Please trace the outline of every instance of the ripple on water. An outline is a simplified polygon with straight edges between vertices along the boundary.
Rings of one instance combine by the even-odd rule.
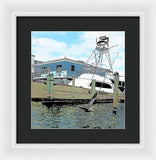
[[[93,106],[94,112],[86,112],[80,107],[87,107],[87,105],[67,105],[48,107],[39,102],[32,102],[31,125],[32,129],[55,129],[53,128],[60,129],[124,129],[125,127],[125,104],[123,103],[119,103],[117,109],[117,113],[116,117],[112,117],[113,104],[111,103],[106,103],[94,104]]]

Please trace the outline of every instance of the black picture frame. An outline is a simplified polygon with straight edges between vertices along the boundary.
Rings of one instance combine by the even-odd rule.
[[[139,23],[140,21],[140,16],[124,17],[84,17],[86,16],[78,17],[29,17],[19,16],[16,17],[17,33],[17,39],[16,43],[17,53],[17,109],[16,113],[17,117],[16,122],[17,122],[16,135],[16,143],[134,143],[140,143],[140,123],[139,100],[139,61],[140,43],[139,39],[140,27]],[[125,112],[125,129],[67,129],[31,129],[31,31],[125,31],[125,73],[126,89]]]

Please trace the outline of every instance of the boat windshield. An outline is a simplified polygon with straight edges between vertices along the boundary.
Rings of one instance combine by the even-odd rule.
[[[111,89],[112,88],[111,85],[110,85],[106,83],[96,82],[95,86],[98,87],[104,88],[108,88]],[[90,86],[92,86],[92,82],[91,81]]]

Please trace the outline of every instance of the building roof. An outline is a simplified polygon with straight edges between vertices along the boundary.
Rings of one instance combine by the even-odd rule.
[[[42,61],[34,60],[34,61],[38,63],[36,64],[40,64],[44,62]]]
[[[37,66],[49,64],[54,63],[61,62],[65,61],[74,63],[84,65],[90,67],[95,67],[95,66],[85,63],[84,61],[76,60],[69,59],[65,57],[65,58],[58,59],[45,62],[37,63],[38,64],[33,64],[34,68],[36,66],[37,68]],[[105,70],[107,70],[105,71],[112,72],[108,69],[100,68]]]
[[[34,66],[38,66],[41,65],[54,63],[66,61],[79,64],[86,65],[84,64],[87,64],[82,61],[78,61],[66,58],[60,58],[62,59],[58,59],[44,62],[39,63],[34,65]]]

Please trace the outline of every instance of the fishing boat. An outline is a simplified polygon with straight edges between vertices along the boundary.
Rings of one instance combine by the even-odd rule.
[[[75,85],[76,87],[80,87],[88,89],[91,89],[92,87],[93,80],[95,80],[95,90],[98,91],[109,93],[113,93],[113,84],[111,80],[103,76],[102,76],[95,74],[83,73],[85,74],[81,74],[78,78],[75,79]],[[72,82],[70,82],[69,85],[72,86]]]
[[[92,70],[92,73],[83,73],[78,77],[73,76],[72,80],[67,84],[58,84],[53,82],[55,82],[53,74],[48,73],[50,74],[47,76],[45,83],[41,82],[42,83],[36,82],[32,82],[32,99],[40,99],[45,102],[48,103],[88,103],[93,97],[96,103],[97,102],[103,102],[113,100],[114,86],[115,82],[114,77],[111,56],[109,50],[116,46],[109,47],[109,38],[106,36],[101,36],[96,42],[96,47],[86,62],[89,65],[85,69],[89,68],[89,70]],[[117,99],[120,100],[124,100],[125,98],[124,94],[125,92],[125,82],[118,79],[118,95]],[[98,69],[102,67],[104,55],[107,58],[109,66],[108,72],[101,75],[98,74]],[[94,65],[90,65],[91,62]]]
[[[96,39],[96,47],[88,59],[86,63],[88,63],[92,62],[93,65],[94,63],[94,69],[93,74],[88,73],[84,73],[79,76],[79,77],[75,79],[75,86],[84,88],[89,89],[93,88],[92,87],[93,80],[95,80],[95,90],[98,91],[109,93],[113,93],[114,83],[113,71],[113,67],[112,66],[114,62],[112,63],[110,52],[109,50],[112,48],[117,46],[117,45],[109,47],[109,37],[105,36],[101,36],[98,41],[98,39]],[[109,65],[109,70],[102,76],[98,74],[98,70],[103,64],[103,59],[105,55]],[[119,80],[118,89],[118,93],[120,94],[124,94],[125,92],[125,83],[124,81],[120,81],[120,78]],[[84,69],[89,70],[87,69],[92,67],[90,65],[87,65],[89,66]],[[69,85],[72,85],[72,82],[70,82]]]

